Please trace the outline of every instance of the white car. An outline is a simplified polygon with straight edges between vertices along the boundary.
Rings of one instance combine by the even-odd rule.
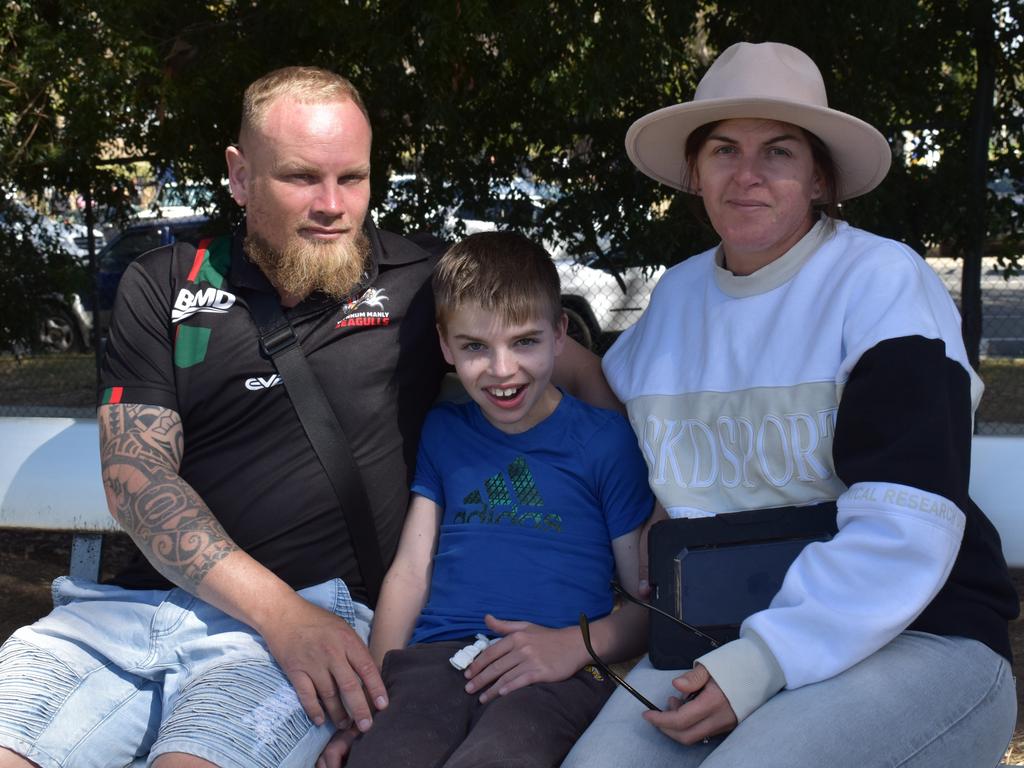
[[[588,261],[578,261],[568,253],[565,244],[545,240],[544,246],[552,255],[560,276],[563,308],[569,317],[570,335],[585,347],[594,348],[605,334],[621,332],[636,322],[648,304],[652,290],[666,267],[643,267],[603,268],[597,255]],[[480,215],[465,205],[457,209],[447,218],[446,229],[456,233],[459,222],[464,226],[466,235],[478,232],[496,230],[508,217],[500,210],[506,205],[522,205],[527,202],[522,198],[506,199],[499,201],[482,214],[488,218],[475,218]],[[536,217],[543,215],[543,202],[533,199],[528,202],[536,212]]]
[[[564,243],[545,241],[544,246],[552,255],[560,276],[563,307],[569,317],[569,334],[586,347],[605,346],[610,340],[604,334],[616,334],[626,329],[638,319],[648,304],[651,292],[664,271],[665,267],[605,267],[597,253],[589,259],[579,260],[571,255]],[[492,190],[494,199],[481,206],[466,202],[439,215],[443,222],[438,231],[425,235],[426,239],[441,238],[432,244],[438,251],[457,237],[507,227],[511,222],[527,220],[536,224],[544,214],[545,199],[558,192],[548,189],[539,190],[537,186],[523,179],[518,179],[511,185],[494,186]],[[391,176],[388,195],[381,207],[392,212],[404,201],[415,199],[417,178],[410,174]],[[405,221],[406,228],[412,228],[412,221]]]
[[[570,318],[570,325],[582,326],[581,331],[571,327],[571,335],[586,346],[593,347],[602,334],[622,332],[637,321],[648,305],[653,288],[665,270],[664,266],[646,268],[642,267],[629,267],[613,271],[576,263],[570,258],[554,256],[561,281],[563,306]]]
[[[55,248],[69,255],[83,268],[88,266],[88,230],[86,226],[67,222],[40,214],[23,202],[11,196],[6,202],[10,220],[0,214],[0,226],[9,227],[19,239],[32,244],[41,260]],[[37,332],[33,342],[43,349],[57,352],[76,351],[84,348],[91,326],[91,319],[78,294],[72,294],[69,301],[63,294],[53,293],[40,296]],[[104,236],[99,229],[93,228],[94,248],[97,253],[104,247]]]
[[[135,220],[154,219],[173,219],[209,215],[214,208],[213,197],[209,188],[203,185],[189,182],[165,182],[157,185],[143,197],[152,198],[148,205],[136,206],[135,213]],[[228,181],[224,179],[220,183],[225,187]]]
[[[17,219],[11,222],[15,232],[23,233],[41,252],[53,247],[58,248],[84,264],[88,257],[88,229],[84,224],[68,223],[58,219],[40,214],[19,200],[8,200],[7,204],[14,212]],[[97,252],[102,248],[105,242],[103,232],[99,229],[94,227],[93,232],[95,243],[94,247]]]

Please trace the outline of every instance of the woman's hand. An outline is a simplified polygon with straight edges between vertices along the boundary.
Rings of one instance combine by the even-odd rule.
[[[683,744],[690,745],[709,737],[730,731],[736,727],[738,721],[724,694],[705,667],[699,664],[694,669],[673,680],[673,685],[684,697],[671,697],[668,702],[668,711],[662,712],[647,711],[642,715],[645,719],[671,738]]]
[[[469,680],[465,690],[471,694],[484,690],[479,701],[483,703],[536,682],[553,682],[567,679],[583,667],[588,658],[580,632],[576,627],[553,629],[522,621],[506,621],[487,615],[484,620],[489,629],[504,636],[481,653],[465,672]]]

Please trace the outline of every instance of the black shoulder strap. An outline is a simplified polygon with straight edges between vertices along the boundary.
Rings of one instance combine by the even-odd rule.
[[[367,590],[370,607],[376,605],[384,574],[383,560],[372,514],[360,514],[359,510],[372,510],[366,494],[365,486],[351,451],[349,443],[320,383],[309,364],[290,323],[283,312],[276,294],[251,289],[244,294],[259,333],[262,350],[272,360],[307,436],[330,481],[344,515],[362,579]]]

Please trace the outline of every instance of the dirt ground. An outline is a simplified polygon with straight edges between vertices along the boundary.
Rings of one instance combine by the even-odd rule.
[[[13,630],[47,613],[51,609],[50,584],[54,578],[68,572],[72,534],[4,531],[0,533],[0,639],[6,639]],[[108,576],[121,567],[134,547],[126,535],[109,535],[104,538],[103,576]]]
[[[66,572],[69,560],[71,541],[71,534],[61,534],[6,531],[0,534],[0,642],[18,627],[33,621],[50,610],[50,584],[54,578]],[[118,569],[130,555],[133,546],[125,535],[109,535],[104,540],[103,574],[108,575]],[[1004,762],[1013,765],[1024,765],[1024,685],[1018,684],[1018,724]],[[1019,619],[1011,625],[1011,639],[1016,660],[1015,675],[1019,681],[1024,671],[1024,619]],[[1014,570],[1011,575],[1018,593],[1024,595],[1024,570]]]

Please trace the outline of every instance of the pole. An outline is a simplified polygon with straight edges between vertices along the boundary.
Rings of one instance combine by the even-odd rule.
[[[94,353],[96,376],[96,391],[99,392],[100,380],[100,369],[102,354],[99,325],[100,309],[97,252],[94,234],[94,226],[95,222],[91,186],[91,181],[87,181],[84,192],[85,208],[85,220],[87,231],[87,243],[89,271],[92,295],[92,324],[90,332],[92,346]]]

